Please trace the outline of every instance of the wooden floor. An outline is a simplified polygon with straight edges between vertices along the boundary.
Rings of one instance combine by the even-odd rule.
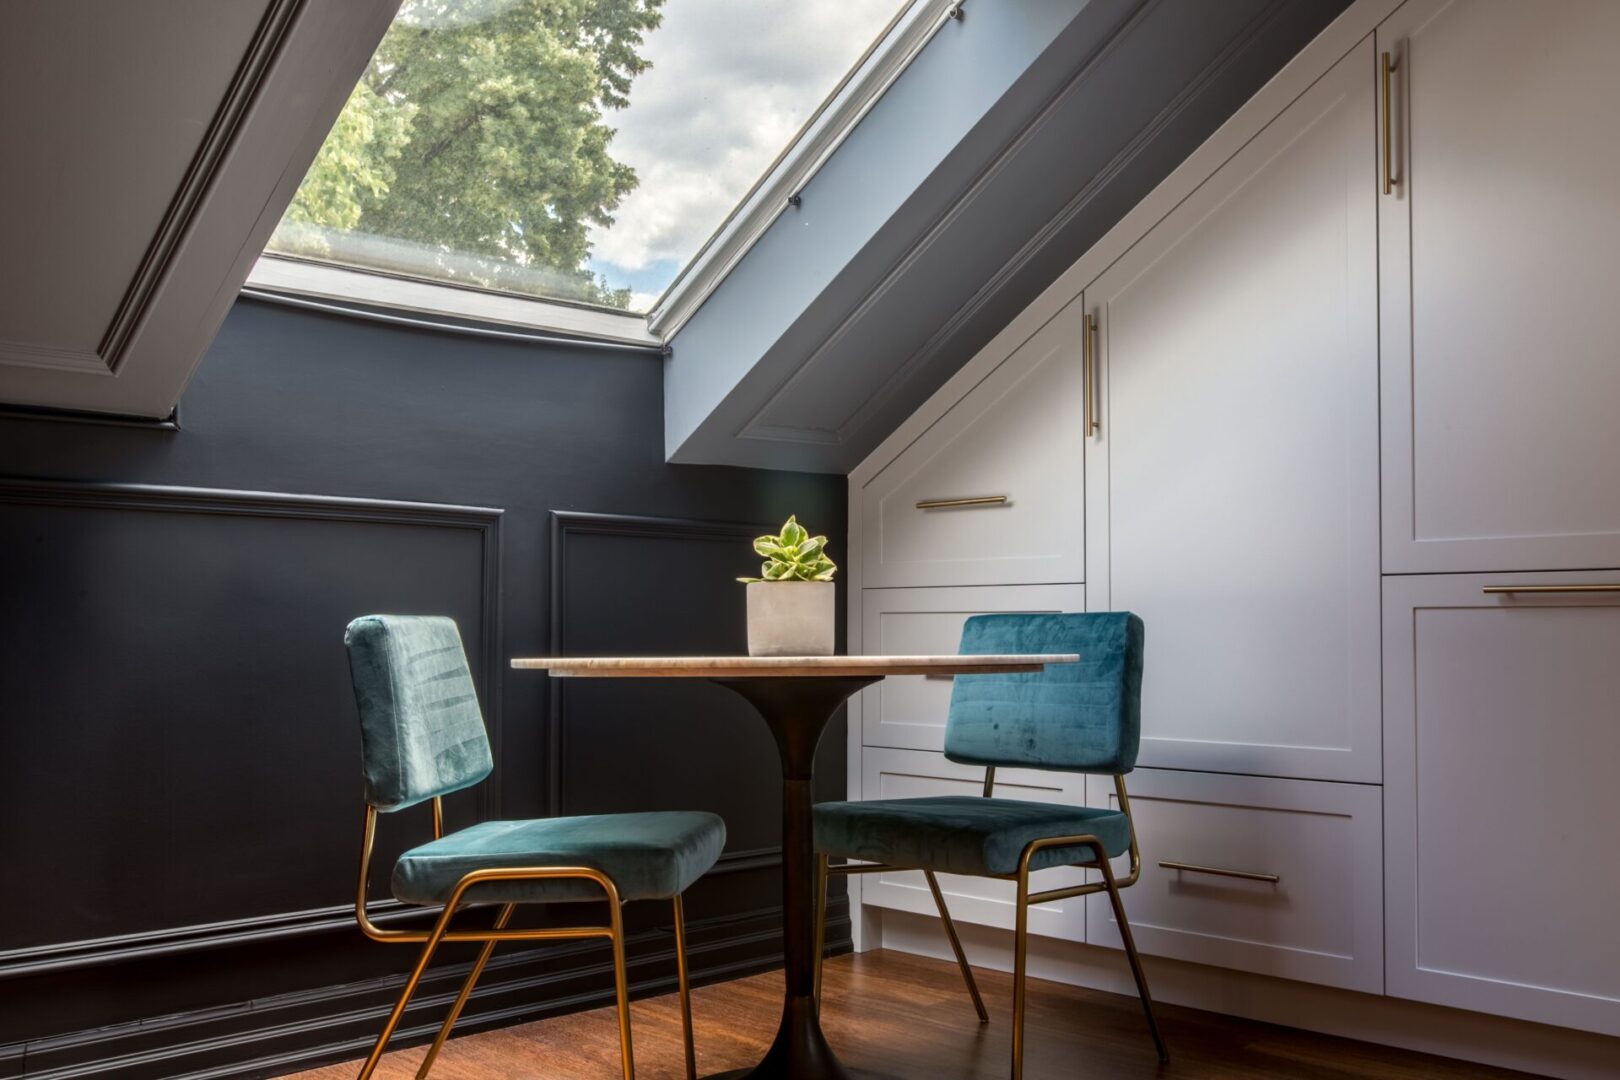
[[[1495,1080],[1526,1075],[1171,1006],[1157,1006],[1173,1061],[1160,1069],[1136,999],[1032,980],[1027,1033],[1026,1080],[1129,1080],[1154,1077],[1211,1080]],[[827,962],[824,1028],[845,1064],[893,1076],[935,1080],[1000,1080],[1008,1075],[1011,978],[988,969],[976,972],[993,1021],[980,1027],[953,964],[898,953],[880,951]],[[432,1071],[433,1080],[488,1080],[493,1077],[604,1080],[619,1076],[617,1029],[609,1008],[452,1039]],[[693,993],[699,1075],[750,1065],[760,1058],[779,1018],[782,982],[779,972],[696,989]],[[684,1076],[677,1003],[672,995],[632,1003],[635,1058],[639,1080]],[[424,1051],[417,1047],[387,1055],[376,1075],[382,1080],[411,1080]],[[358,1066],[350,1063],[297,1074],[301,1080],[351,1080]]]

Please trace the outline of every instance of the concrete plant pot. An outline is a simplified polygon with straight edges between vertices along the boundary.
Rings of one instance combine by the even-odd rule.
[[[749,654],[753,656],[825,656],[833,654],[835,643],[835,583],[802,581],[762,582],[746,584],[748,641]]]

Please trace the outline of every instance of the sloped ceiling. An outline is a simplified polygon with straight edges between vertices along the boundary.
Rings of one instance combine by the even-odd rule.
[[[671,460],[845,473],[1188,155],[1346,6],[1349,0],[1060,0],[1012,3],[968,1],[963,20],[943,28],[804,190],[800,206],[786,210],[673,340],[666,371],[666,450]]]
[[[0,186],[0,403],[158,418],[167,417],[397,9],[398,0],[9,0],[0,9],[0,144],[6,156]]]

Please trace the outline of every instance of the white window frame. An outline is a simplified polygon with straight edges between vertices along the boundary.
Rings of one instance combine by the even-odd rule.
[[[264,252],[248,275],[246,287],[264,292],[377,307],[650,348],[662,348],[723,281],[933,37],[951,19],[961,17],[964,0],[909,0],[855,64],[646,314],[475,288]]]
[[[962,17],[965,0],[910,0],[856,63],[737,206],[654,304],[648,315],[649,326],[665,340],[673,337],[796,197],[941,28],[953,19]]]
[[[658,349],[664,342],[649,329],[645,315],[448,284],[267,253],[261,256],[248,276],[246,287],[283,295],[335,301],[546,332]]]

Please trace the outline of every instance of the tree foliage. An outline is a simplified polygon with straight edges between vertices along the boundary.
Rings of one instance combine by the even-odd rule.
[[[609,152],[614,130],[604,121],[606,110],[625,107],[633,78],[648,66],[639,51],[646,33],[660,25],[662,0],[407,0],[301,187],[288,214],[289,221],[404,240],[439,254],[442,274],[492,286],[551,269],[552,290],[625,307],[629,291],[610,291],[583,267],[589,255],[588,227],[611,225],[613,211],[637,184],[636,172]]]

